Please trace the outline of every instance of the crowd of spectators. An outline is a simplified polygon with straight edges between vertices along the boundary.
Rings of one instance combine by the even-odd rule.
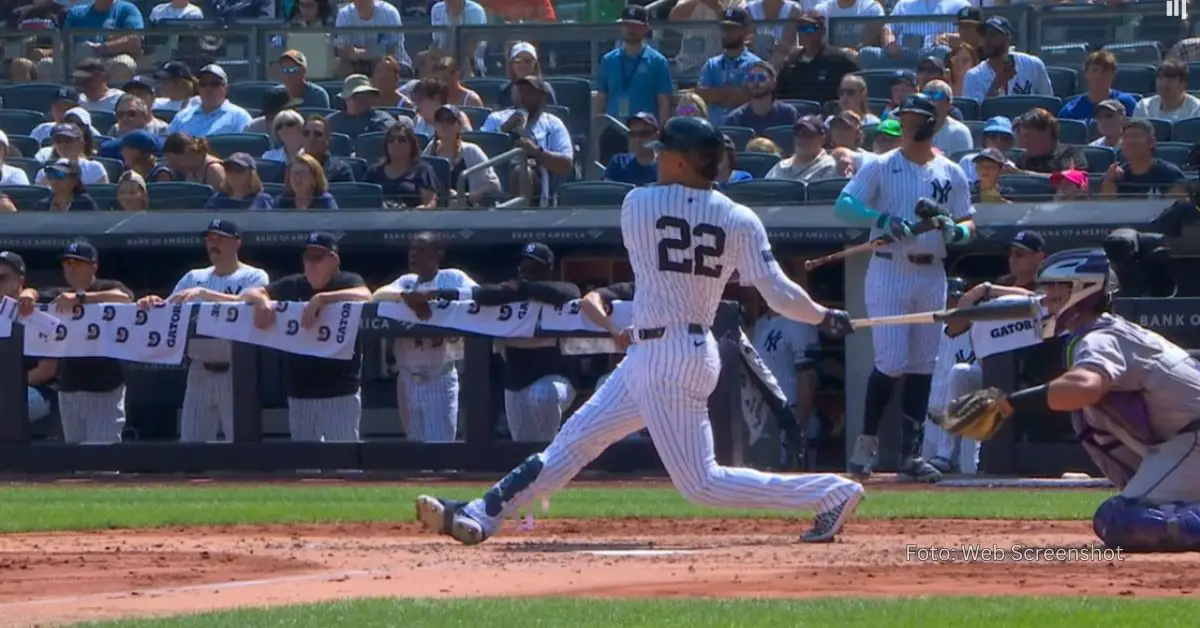
[[[479,82],[478,48],[447,56],[445,36],[418,52],[402,30],[333,33],[339,88],[310,75],[309,54],[288,48],[272,60],[275,84],[242,85],[218,62],[195,68],[183,58],[139,68],[143,38],[128,31],[149,30],[168,20],[270,18],[316,27],[401,27],[406,3],[358,0],[336,5],[327,0],[228,3],[173,0],[142,10],[126,0],[37,1],[4,14],[11,26],[124,31],[80,40],[89,55],[73,64],[71,82],[45,101],[40,122],[0,110],[0,182],[10,199],[2,207],[49,210],[179,208],[184,200],[209,209],[292,209],[385,208],[427,210],[458,203],[482,208],[524,192],[529,203],[548,205],[568,182],[597,178],[631,186],[650,185],[657,177],[652,144],[667,117],[697,115],[723,128],[727,144],[717,184],[735,198],[752,192],[760,179],[798,182],[778,204],[824,200],[876,154],[894,147],[900,132],[893,111],[908,95],[923,94],[937,109],[935,149],[962,165],[980,201],[1185,195],[1193,145],[1200,137],[1200,99],[1187,91],[1194,40],[1180,40],[1135,93],[1120,83],[1123,65],[1112,49],[1094,48],[1077,68],[1061,68],[1013,48],[1014,28],[1007,18],[961,1],[897,0],[888,8],[874,0],[827,0],[812,3],[787,0],[681,0],[668,13],[686,44],[671,57],[651,41],[650,13],[640,5],[619,6],[620,39],[596,63],[589,102],[582,104],[543,70],[547,55],[535,41],[508,42],[502,84]],[[444,0],[429,5],[428,25],[469,25],[500,21],[554,21],[556,8],[547,0],[496,1]],[[52,51],[32,47],[8,64],[16,87],[53,62]],[[875,17],[929,15],[931,22],[859,23],[854,33],[829,33],[828,25],[843,17]],[[617,123],[596,134],[590,127],[591,114],[606,114]],[[686,43],[697,32],[705,50],[689,75],[683,70],[699,49]],[[522,154],[510,163],[481,164],[515,148]],[[606,203],[620,198],[620,187],[607,189]]]

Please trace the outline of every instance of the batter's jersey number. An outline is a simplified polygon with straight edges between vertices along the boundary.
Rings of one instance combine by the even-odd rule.
[[[661,216],[654,225],[660,230],[676,229],[679,233],[678,237],[666,237],[660,240],[658,245],[659,271],[676,272],[714,278],[719,278],[723,271],[723,265],[712,262],[724,254],[726,243],[726,232],[718,226],[706,223],[700,223],[693,226],[683,219],[670,216]],[[673,261],[670,255],[672,251],[691,251],[690,257],[686,252],[680,261]],[[712,236],[711,245],[693,241],[701,240],[707,236]]]

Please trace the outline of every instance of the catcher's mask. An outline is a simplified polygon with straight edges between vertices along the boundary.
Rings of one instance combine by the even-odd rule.
[[[1042,303],[1048,310],[1041,323],[1041,336],[1045,339],[1053,338],[1068,330],[1083,317],[1093,314],[1107,308],[1118,291],[1117,278],[1102,248],[1064,250],[1048,257],[1039,268],[1036,278],[1039,293],[1046,295]],[[1050,286],[1068,286],[1069,290],[1064,297],[1057,292],[1050,296]]]

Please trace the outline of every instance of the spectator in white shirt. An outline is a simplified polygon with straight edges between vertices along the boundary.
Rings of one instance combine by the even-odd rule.
[[[192,71],[184,62],[172,61],[164,64],[161,70],[155,74],[159,81],[159,86],[162,96],[154,101],[153,108],[176,112],[199,103],[197,80]]]
[[[15,185],[29,185],[27,174],[23,169],[2,163],[8,157],[10,146],[7,134],[0,130],[0,186]]]
[[[434,4],[429,13],[430,25],[436,29],[464,25],[487,25],[487,15],[483,6],[473,0],[443,0]],[[450,51],[452,47],[451,36],[448,31],[438,30],[433,33],[433,41],[435,46],[442,51]],[[486,42],[480,41],[474,46],[475,52],[472,67],[483,68],[483,55],[486,48]]]
[[[528,75],[515,81],[518,107],[497,111],[489,116],[480,130],[487,132],[497,132],[507,134],[515,138],[515,146],[523,149],[537,176],[532,189],[540,192],[540,197],[544,202],[550,199],[550,174],[567,175],[573,167],[574,151],[570,134],[562,120],[544,110],[548,90],[545,81],[537,75]],[[522,190],[518,179],[510,185],[509,190]],[[521,173],[519,168],[511,168],[514,178]]]
[[[937,120],[936,131],[932,141],[934,147],[940,150],[944,155],[948,157],[957,153],[971,150],[973,146],[973,139],[969,127],[949,116],[952,105],[953,93],[948,83],[942,80],[933,80],[926,84],[922,94],[932,101],[937,111]]]
[[[877,51],[874,56],[879,57],[879,50],[893,42],[891,30],[882,20],[862,21],[847,21],[831,20],[827,18],[851,17],[862,18],[882,18],[885,14],[883,7],[877,0],[825,0],[816,5],[815,11],[825,16],[828,27],[827,35],[830,46],[857,49],[864,47],[874,47]]]
[[[1141,99],[1137,104],[1133,114],[1134,118],[1153,118],[1176,121],[1200,116],[1200,99],[1187,92],[1189,68],[1187,64],[1179,60],[1169,59],[1160,64],[1157,70],[1156,87],[1156,95]]]
[[[172,0],[159,4],[151,9],[149,17],[149,21],[152,25],[163,20],[197,20],[205,18],[202,11],[199,7],[192,4],[187,0]]]
[[[835,158],[823,149],[826,140],[825,127],[818,116],[804,116],[794,123],[794,138],[793,155],[777,163],[766,175],[765,179],[781,179],[808,183],[841,177]]]
[[[949,50],[947,46],[937,43],[938,36],[955,30],[955,21],[960,10],[971,5],[967,0],[898,0],[890,14],[897,17],[932,16],[930,22],[915,22],[911,21],[893,22],[888,25],[892,34],[890,41],[883,42],[883,48],[865,47],[861,50],[859,62],[861,67],[878,67],[884,54],[892,59],[910,59],[914,66],[916,59],[928,56],[943,58]]]
[[[121,90],[110,88],[108,84],[109,76],[104,63],[94,58],[80,60],[72,76],[80,95],[81,106],[90,111],[114,112],[118,101],[124,94]]]
[[[1116,99],[1107,99],[1097,104],[1093,113],[1093,117],[1100,135],[1097,139],[1089,143],[1089,146],[1103,147],[1115,150],[1119,147],[1126,120],[1126,113],[1124,105]]]
[[[1011,50],[1012,29],[1008,20],[1000,16],[992,16],[987,19],[981,28],[981,47],[978,55],[985,60],[967,73],[963,81],[963,92],[960,96],[982,102],[985,98],[1010,95],[1053,95],[1053,88],[1044,63],[1040,58]]]
[[[403,25],[399,11],[391,4],[382,0],[355,0],[338,10],[335,22],[336,28],[367,28],[382,29],[372,32],[338,35],[335,40],[339,62],[339,73],[343,76],[356,73],[370,75],[374,61],[389,54],[394,55],[403,64],[411,65],[411,60],[405,50],[404,36],[399,30]]]

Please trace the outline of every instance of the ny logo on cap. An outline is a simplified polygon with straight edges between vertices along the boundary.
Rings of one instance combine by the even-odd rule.
[[[71,254],[77,254],[79,247],[78,243],[71,243],[68,247],[67,251]]]
[[[727,18],[731,18],[735,17],[738,13],[732,8],[730,8],[725,11],[725,17]]]
[[[314,232],[309,235],[308,239],[308,243],[313,244],[320,243],[320,233]]]
[[[1024,240],[1027,236],[1026,232],[1022,231],[1015,235],[1015,240],[1020,241],[1024,241]]]
[[[221,228],[221,219],[214,219],[210,224],[209,228],[212,230],[217,230]]]
[[[536,250],[536,246],[533,244],[528,244],[525,249],[525,253],[528,254],[533,254]]]

